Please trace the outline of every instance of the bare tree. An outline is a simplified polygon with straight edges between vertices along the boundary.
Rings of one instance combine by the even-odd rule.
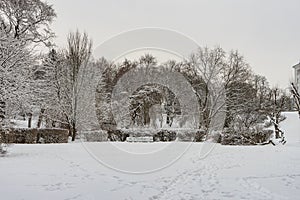
[[[282,138],[283,142],[284,140],[284,133],[280,128],[279,123],[285,119],[282,115],[281,113],[285,110],[285,108],[287,101],[289,98],[283,91],[276,87],[272,89],[271,89],[268,94],[269,98],[267,99],[268,103],[268,105],[266,108],[266,112],[270,119],[270,120],[274,127],[275,131],[275,138]]]
[[[236,132],[249,131],[250,127],[258,123],[260,119],[257,117],[261,114],[256,110],[256,91],[250,83],[244,82],[232,82],[226,89],[226,105],[227,109],[226,116],[225,125],[224,127],[230,129],[228,130],[232,132]]]
[[[248,98],[252,94],[253,97],[253,90],[251,84],[250,85],[251,79],[250,80],[251,75],[250,66],[245,62],[244,57],[240,55],[238,51],[231,51],[229,54],[221,71],[221,75],[224,82],[224,86],[226,93],[226,116],[225,127],[233,126],[234,121],[234,117],[245,112],[247,105],[250,105],[254,98]]]
[[[139,58],[139,63],[142,65],[146,65],[144,66],[149,67],[151,64],[151,66],[155,66],[157,63],[157,59],[153,56],[150,54],[146,54],[144,55]]]
[[[199,48],[197,52],[193,53],[189,62],[189,64],[195,71],[195,75],[201,77],[202,87],[201,93],[196,95],[200,98],[200,111],[201,115],[200,118],[202,122],[200,125],[201,128],[204,128],[207,134],[219,126],[218,122],[223,120],[216,119],[216,116],[221,112],[225,112],[225,95],[225,91],[223,87],[224,83],[222,79],[221,73],[223,69],[225,60],[225,52],[222,48],[218,47],[211,49],[206,47],[202,48]]]
[[[70,94],[67,95],[69,103],[72,103],[68,113],[67,113],[71,127],[72,131],[72,141],[74,141],[76,136],[76,126],[78,98],[79,89],[82,82],[81,78],[84,78],[78,74],[82,72],[83,75],[90,59],[91,54],[92,42],[88,37],[87,33],[81,34],[78,30],[75,32],[71,32],[68,37],[68,46],[65,52],[67,63],[68,73],[66,78],[67,78],[66,82],[70,85]]]

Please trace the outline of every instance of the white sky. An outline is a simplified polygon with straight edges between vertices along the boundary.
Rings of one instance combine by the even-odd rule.
[[[148,27],[158,27],[170,29],[178,31],[194,39],[199,45],[212,47],[219,45],[227,51],[234,49],[238,49],[244,56],[255,72],[260,74],[266,76],[272,85],[278,85],[284,88],[288,87],[288,84],[292,77],[292,66],[300,61],[300,0],[104,0],[48,0],[49,4],[53,4],[58,16],[52,26],[57,35],[56,41],[57,45],[61,47],[65,46],[66,37],[69,31],[78,29],[81,31],[86,31],[92,39],[95,47],[111,37],[121,32],[137,28]]]

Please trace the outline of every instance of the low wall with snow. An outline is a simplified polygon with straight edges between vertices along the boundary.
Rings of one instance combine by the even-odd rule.
[[[24,144],[45,143],[67,143],[68,141],[68,130],[64,129],[34,129],[22,128],[14,129],[16,128],[12,128],[10,129],[1,129],[0,132],[0,143],[20,143]]]

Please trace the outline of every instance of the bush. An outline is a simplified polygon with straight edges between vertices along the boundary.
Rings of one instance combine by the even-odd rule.
[[[258,131],[254,130],[247,130],[249,131],[236,132],[232,132],[226,131],[223,135],[221,140],[221,144],[226,145],[255,145],[264,143],[269,141],[271,136],[273,133],[273,131],[271,130],[262,130]]]
[[[38,143],[66,143],[68,142],[69,132],[67,129],[35,129],[37,130],[37,134],[36,141]]]
[[[0,155],[2,155],[6,153],[7,152],[6,148],[6,144],[2,143],[0,143]]]
[[[206,134],[204,130],[198,129],[178,129],[180,130],[176,130],[177,137],[179,141],[183,141],[190,142],[192,141],[197,142],[201,142],[205,140]]]
[[[14,128],[10,129],[1,129],[0,131],[1,139],[1,143],[7,143],[5,144],[16,143],[26,143],[31,144],[36,143],[37,139],[37,129],[31,129],[19,128],[17,129]]]
[[[197,142],[203,142],[205,139],[206,135],[205,131],[199,130],[195,133],[195,136],[194,141]]]
[[[94,131],[87,131],[82,133],[86,140],[86,141],[91,142],[99,142],[106,141],[108,140],[108,136],[107,131],[103,130],[98,130]]]
[[[161,130],[153,136],[153,140],[156,141],[172,141],[176,140],[176,133],[175,131],[167,130]]]
[[[115,129],[117,130],[108,130],[107,132],[108,136],[108,140],[111,141],[126,141],[126,138],[130,136],[129,135],[128,133],[125,133],[121,130],[119,130]]]
[[[3,137],[3,135],[0,131],[0,155],[2,155],[6,153],[7,153],[6,147],[7,149],[7,144],[3,142],[5,142],[5,141]]]
[[[10,144],[11,143],[33,144],[36,143],[67,143],[68,141],[68,130],[64,129],[37,129],[17,128],[13,128],[9,129],[1,129],[0,132],[0,143]]]

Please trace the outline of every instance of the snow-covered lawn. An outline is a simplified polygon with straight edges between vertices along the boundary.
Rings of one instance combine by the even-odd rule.
[[[0,190],[1,198],[6,200],[13,199],[298,199],[300,194],[300,144],[296,143],[283,146],[260,146],[246,147],[217,145],[206,158],[199,158],[199,150],[203,144],[193,144],[189,150],[176,162],[167,168],[148,174],[127,174],[107,168],[91,157],[80,143],[72,144],[48,145],[14,145],[12,152],[6,157],[0,158],[0,169],[1,185]],[[105,151],[107,143],[96,143]],[[141,144],[124,143],[123,147],[127,145],[141,147]],[[161,143],[146,144],[147,145],[166,145]],[[111,159],[123,160],[114,155]],[[130,163],[138,167],[141,163]]]
[[[0,158],[0,200],[13,200],[26,199],[30,200],[65,199],[82,199],[86,200],[93,199],[136,199],[140,200],[149,199],[197,199],[282,199],[299,199],[300,193],[300,155],[299,128],[300,124],[296,117],[293,127],[287,123],[283,127],[287,132],[287,138],[297,138],[293,141],[289,140],[286,145],[246,146],[226,146],[201,143],[194,143],[189,146],[185,143],[178,142],[174,143],[100,143],[84,143],[29,145],[13,145],[8,155]],[[120,172],[119,170],[134,172],[152,171],[150,169],[159,169],[154,172],[137,174]],[[136,160],[131,156],[127,157],[112,150],[114,148],[128,154],[137,156]],[[169,158],[178,158],[173,155],[181,155],[177,161],[168,166]],[[155,155],[155,157],[147,157],[147,155]]]

